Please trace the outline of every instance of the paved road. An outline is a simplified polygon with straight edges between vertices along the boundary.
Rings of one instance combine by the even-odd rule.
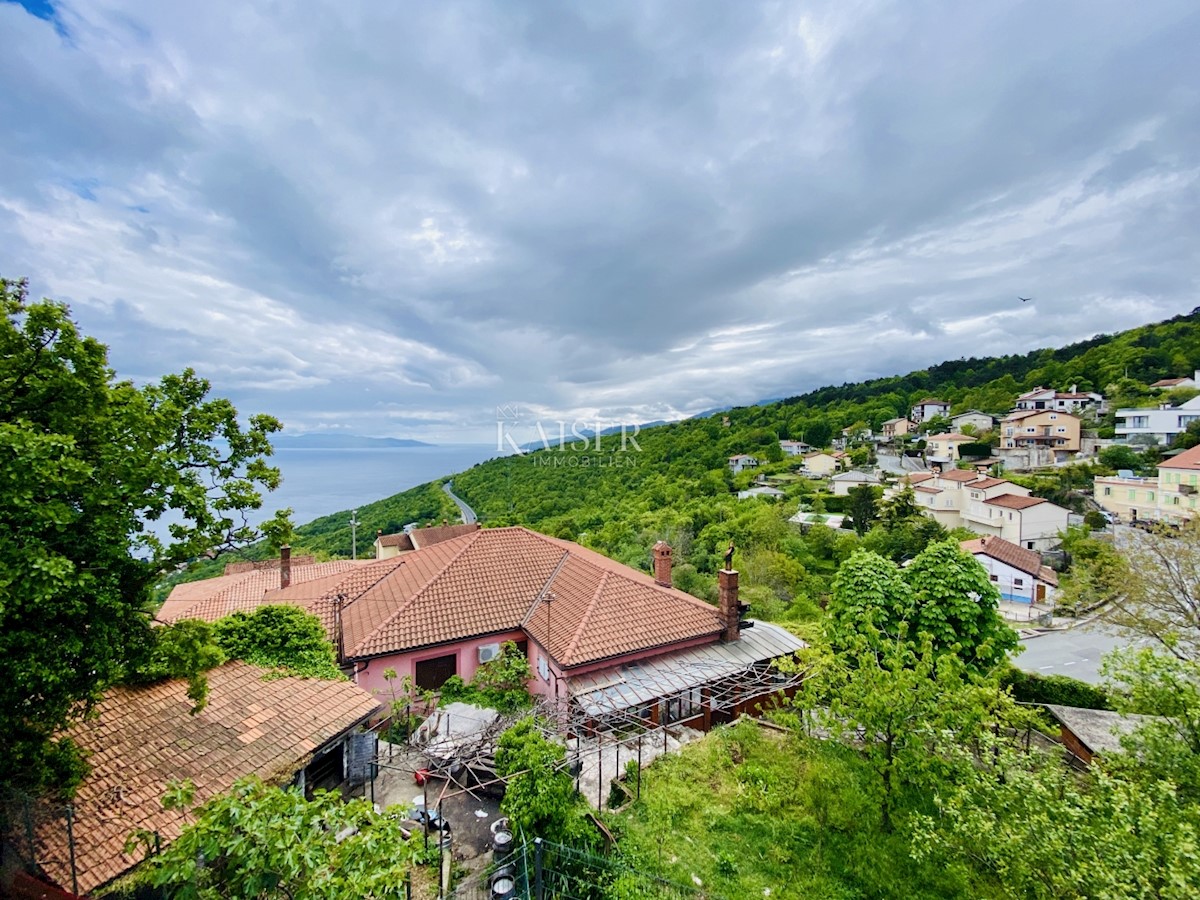
[[[1014,664],[1022,670],[1042,675],[1061,674],[1093,684],[1101,683],[1099,670],[1102,656],[1113,649],[1126,646],[1148,646],[1150,642],[1147,638],[1130,640],[1103,623],[1094,622],[1065,631],[1051,632],[1021,641],[1025,651],[1015,658]]]
[[[477,517],[474,511],[462,500],[453,493],[452,488],[453,483],[452,480],[443,484],[443,490],[455,503],[459,508],[462,518],[463,524],[471,524],[477,522]]]

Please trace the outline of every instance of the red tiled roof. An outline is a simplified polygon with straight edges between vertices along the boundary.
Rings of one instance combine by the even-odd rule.
[[[227,575],[178,585],[173,589],[156,616],[157,621],[170,623],[187,618],[213,621],[236,611],[251,611],[261,605],[264,594],[280,587],[280,570],[270,569]],[[339,560],[311,565],[291,566],[291,579],[293,585],[345,572],[371,561]]]
[[[1192,471],[1200,470],[1200,444],[1158,464],[1158,468],[1175,469],[1180,469]]]
[[[1193,379],[1182,377],[1180,378],[1172,378],[1162,379],[1152,384],[1151,387],[1172,387]]]
[[[977,481],[971,483],[969,487],[976,489],[987,489],[998,485],[1010,483],[1006,480],[992,477],[986,477]]]
[[[927,472],[921,472],[917,473],[911,473],[906,476],[908,482],[913,485],[916,485],[934,478],[936,477],[933,473]]]
[[[315,613],[334,637],[337,605],[341,604],[342,648],[347,659],[371,657],[522,628],[565,668],[637,651],[718,634],[721,630],[718,609],[683,592],[657,584],[653,578],[573,543],[552,538],[518,527],[479,530],[401,555],[299,583],[283,590],[261,591],[250,608],[269,603],[291,603]]]
[[[415,549],[421,549],[448,540],[478,531],[481,526],[477,523],[470,523],[466,524],[446,525],[415,529],[409,534]]]
[[[409,534],[403,532],[393,534],[379,535],[376,540],[377,544],[382,547],[398,547],[403,551],[415,549]]]
[[[929,441],[972,442],[978,439],[971,436],[955,433],[942,433],[944,434],[929,435],[927,439]]]
[[[924,485],[918,485],[914,487],[915,491],[926,493],[934,494],[943,492],[942,489]]]
[[[1031,575],[1051,585],[1057,585],[1057,576],[1053,569],[1043,565],[1040,554],[999,538],[991,536],[959,542],[962,549],[974,555],[985,555]]]
[[[1022,496],[1014,494],[1006,494],[982,501],[988,504],[1016,510],[1022,510],[1037,505],[1048,502],[1043,498],[1028,496]]]
[[[973,470],[951,469],[941,474],[940,478],[945,481],[964,483],[969,483],[980,479],[980,474]]]
[[[144,853],[125,854],[124,842],[136,828],[158,833],[164,845],[179,836],[186,819],[180,811],[163,809],[160,801],[171,780],[191,779],[197,804],[229,789],[237,778],[255,773],[269,782],[284,782],[307,763],[313,752],[370,716],[380,704],[352,682],[285,677],[263,680],[264,670],[235,661],[208,672],[209,702],[203,711],[191,716],[186,683],[180,680],[110,689],[96,708],[96,714],[71,729],[70,735],[88,754],[92,769],[74,799],[74,834],[79,893],[86,894],[122,874],[143,859]],[[34,833],[43,870],[60,885],[71,886],[67,829],[62,818],[45,818]]]

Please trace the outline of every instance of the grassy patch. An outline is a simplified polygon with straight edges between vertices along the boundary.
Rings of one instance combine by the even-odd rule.
[[[911,858],[902,816],[924,806],[923,797],[907,797],[896,832],[883,832],[873,777],[852,750],[831,744],[804,741],[745,722],[718,730],[679,753],[659,760],[644,773],[642,800],[616,819],[620,832],[619,851],[629,865],[677,882],[692,883],[697,877],[707,889],[728,898],[825,898],[1000,897],[1004,892],[966,870],[918,863]]]

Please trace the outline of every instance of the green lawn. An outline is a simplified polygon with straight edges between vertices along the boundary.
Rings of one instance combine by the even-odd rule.
[[[829,744],[808,742],[746,722],[718,730],[675,755],[659,759],[643,773],[642,800],[615,818],[619,835],[619,851],[630,866],[684,884],[700,880],[705,888],[731,900],[758,897],[804,900],[820,898],[982,898],[1006,896],[1003,891],[965,871],[918,863],[911,858],[902,815],[895,833],[883,833],[872,775],[851,749]],[[907,797],[909,813],[922,798]]]

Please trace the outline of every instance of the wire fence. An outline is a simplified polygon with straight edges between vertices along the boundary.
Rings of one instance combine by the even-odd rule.
[[[60,882],[74,893],[78,893],[78,873],[75,855],[74,807],[68,803],[57,803],[34,797],[22,791],[9,787],[0,787],[0,864],[6,867],[23,869],[27,871],[52,870],[60,875]]]
[[[452,894],[453,900],[582,900],[711,900],[724,900],[720,896],[696,886],[672,882],[629,867],[616,858],[592,853],[539,839],[521,844],[508,858],[496,863],[489,869],[459,883]]]

